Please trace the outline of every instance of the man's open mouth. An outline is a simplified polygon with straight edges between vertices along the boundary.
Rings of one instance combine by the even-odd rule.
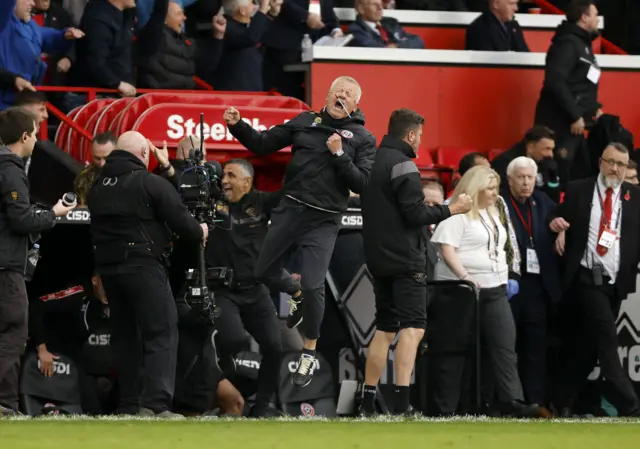
[[[335,103],[335,107],[338,109],[344,109],[343,104],[343,102],[339,99],[337,99]]]

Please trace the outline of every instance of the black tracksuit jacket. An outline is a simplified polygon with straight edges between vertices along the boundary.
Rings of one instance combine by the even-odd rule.
[[[376,152],[376,141],[374,136],[364,128],[365,119],[360,111],[354,112],[350,118],[336,120],[323,110],[320,114],[312,111],[302,113],[283,125],[276,126],[269,130],[258,132],[242,120],[235,125],[229,127],[230,132],[249,150],[258,155],[265,155],[290,146],[293,156],[286,169],[283,193],[309,205],[332,212],[342,212],[346,210],[350,191],[360,194],[366,186]],[[326,143],[328,138],[335,133],[341,134],[344,154],[340,156],[333,155],[329,150]]]
[[[425,256],[427,243],[424,231],[424,226],[438,223],[451,215],[448,206],[427,206],[424,201],[420,173],[412,159],[416,157],[410,145],[400,139],[387,135],[383,139],[377,153],[367,188],[362,195],[363,227],[363,236],[365,255],[367,266],[372,275],[379,277],[393,276],[402,273],[425,272],[426,260]]]

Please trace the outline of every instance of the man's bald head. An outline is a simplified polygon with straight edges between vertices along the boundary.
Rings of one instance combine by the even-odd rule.
[[[200,137],[193,135],[192,136],[188,136],[179,141],[176,152],[176,159],[181,160],[187,159],[192,148],[193,149],[200,150]],[[203,146],[203,158],[206,162],[206,143]]]
[[[117,145],[118,149],[129,152],[140,159],[148,168],[149,160],[149,146],[145,137],[137,131],[127,131],[118,138]]]

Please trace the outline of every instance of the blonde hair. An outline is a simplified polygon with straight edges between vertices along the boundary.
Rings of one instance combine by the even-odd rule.
[[[478,199],[479,193],[488,188],[494,180],[497,182],[496,188],[499,188],[500,182],[500,177],[497,172],[488,166],[483,165],[479,165],[472,168],[465,173],[456,185],[455,189],[450,201],[450,204],[456,201],[461,194],[466,194],[472,197],[473,203],[472,209],[467,214],[473,219],[479,218],[479,214]],[[497,209],[494,205],[489,208],[488,212],[492,215],[497,214]]]

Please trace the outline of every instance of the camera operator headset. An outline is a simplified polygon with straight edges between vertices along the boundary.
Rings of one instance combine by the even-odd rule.
[[[18,407],[18,377],[21,355],[24,350],[28,333],[27,317],[28,313],[28,303],[25,281],[28,264],[28,252],[32,245],[39,237],[39,232],[53,228],[57,217],[64,216],[75,207],[75,203],[64,205],[61,200],[50,210],[36,210],[30,203],[29,185],[25,171],[23,159],[31,155],[37,139],[36,119],[32,113],[20,108],[11,108],[0,112],[0,416],[16,414]]]
[[[145,416],[176,417],[171,411],[175,381],[177,342],[177,313],[166,270],[172,230],[185,240],[204,244],[208,235],[207,225],[198,223],[189,213],[172,184],[147,171],[151,145],[139,132],[129,131],[119,137],[116,149],[109,156],[91,191],[88,204],[91,215],[91,231],[96,269],[100,275],[111,305],[112,339],[119,378],[120,397],[117,413],[138,413]],[[145,382],[140,393],[137,384],[142,369]]]
[[[272,209],[278,205],[282,196],[280,192],[270,193],[253,190],[254,169],[249,161],[242,159],[232,159],[224,165],[222,184],[223,193],[228,205],[231,226],[226,228],[219,226],[214,227],[211,232],[212,238],[206,249],[206,259],[208,267],[225,267],[233,271],[233,276],[226,284],[216,289],[216,304],[220,309],[221,317],[216,321],[218,332],[217,337],[219,352],[234,355],[241,350],[246,341],[245,330],[249,332],[260,346],[262,361],[258,376],[258,388],[256,403],[250,412],[250,416],[265,416],[268,412],[268,404],[276,389],[282,350],[281,336],[276,311],[268,289],[254,277],[254,270],[266,233]],[[301,294],[299,282],[283,271],[280,277],[271,280],[268,287],[295,296]],[[210,279],[210,288],[214,287]]]

